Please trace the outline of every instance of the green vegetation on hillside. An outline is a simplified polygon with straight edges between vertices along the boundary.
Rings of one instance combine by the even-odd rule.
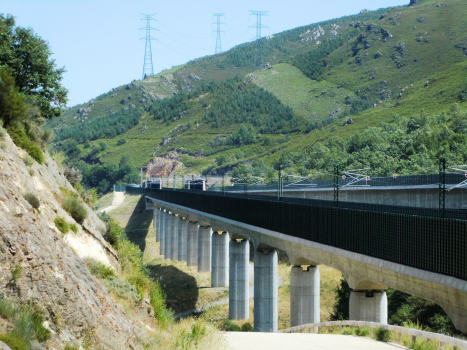
[[[142,113],[141,108],[125,110],[117,112],[113,115],[105,116],[95,119],[87,123],[82,123],[58,130],[55,134],[55,141],[62,141],[70,138],[79,143],[83,143],[86,141],[90,141],[107,138],[113,138],[126,132],[131,128],[139,124],[139,119]]]

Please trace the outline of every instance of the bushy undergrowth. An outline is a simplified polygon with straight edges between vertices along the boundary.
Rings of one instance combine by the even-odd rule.
[[[384,329],[380,327],[380,328],[375,329],[374,334],[375,339],[379,341],[387,341],[389,340],[391,336],[391,332],[388,330]]]
[[[242,329],[238,325],[234,323],[229,319],[225,319],[223,322],[223,329],[226,331],[240,332]]]
[[[29,192],[24,195],[25,200],[33,207],[33,208],[38,209],[40,205],[40,201],[33,193]]]
[[[78,228],[76,224],[72,223],[74,224],[70,224],[70,228],[72,232],[76,233],[78,232]]]
[[[54,223],[57,228],[61,233],[65,234],[70,230],[70,226],[69,225],[65,220],[64,218],[60,217],[55,217],[54,222]]]
[[[7,300],[3,299],[0,302],[0,314],[5,318],[13,321],[14,326],[11,332],[5,334],[0,334],[0,341],[2,341],[9,346],[13,350],[28,350],[32,341],[36,340],[40,342],[44,342],[51,338],[51,332],[43,326],[44,318],[42,310],[30,304],[21,307],[17,307]]]
[[[42,151],[40,147],[34,142],[29,139],[27,135],[24,126],[18,122],[13,124],[8,128],[8,132],[13,141],[18,147],[22,148],[28,152],[28,154],[40,164],[43,164],[45,159]]]
[[[88,211],[86,209],[79,201],[76,197],[65,197],[67,198],[63,199],[62,205],[65,210],[78,222],[81,223],[86,219],[88,215]]]
[[[241,330],[243,332],[253,332],[254,330],[252,325],[248,322],[247,322],[242,325]]]
[[[107,214],[103,214],[99,217],[106,223],[107,231],[104,237],[117,251],[122,270],[120,278],[124,279],[135,287],[136,291],[141,298],[149,298],[151,306],[153,307],[155,317],[161,326],[167,326],[173,323],[173,313],[167,309],[165,301],[165,295],[158,281],[150,279],[149,273],[142,260],[142,254],[138,246],[128,240],[121,227]]]
[[[111,293],[116,294],[120,298],[125,299],[129,301],[133,304],[139,303],[142,299],[135,286],[131,284],[127,281],[117,278],[113,276],[103,281],[105,285]]]
[[[114,277],[116,277],[115,273],[113,269],[101,263],[94,260],[86,260],[86,265],[91,274],[95,276],[100,279],[106,279]]]

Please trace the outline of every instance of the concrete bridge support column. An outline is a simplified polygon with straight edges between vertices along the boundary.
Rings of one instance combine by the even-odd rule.
[[[198,234],[199,226],[197,221],[190,221],[188,224],[187,250],[187,266],[197,266],[198,262]]]
[[[229,284],[229,232],[213,232],[212,239],[212,257],[211,266],[212,270],[211,277],[211,287],[227,287]]]
[[[173,217],[173,213],[169,213],[168,212],[166,221],[165,238],[165,259],[172,259],[172,243],[173,223],[172,225]]]
[[[274,332],[278,330],[278,274],[277,270],[278,266],[278,260],[277,251],[273,250],[266,250],[262,251],[256,251],[254,255],[254,332]]]
[[[212,237],[212,230],[210,226],[200,226],[198,233],[198,272],[211,272],[211,259]]]
[[[155,205],[153,208],[153,228],[156,228],[157,224],[157,211],[158,209]]]
[[[163,209],[161,211],[161,220],[160,229],[161,227],[160,234],[160,255],[165,255],[165,246],[166,230],[168,213]]]
[[[229,242],[229,258],[230,262],[229,273],[229,318],[233,320],[245,319],[249,319],[249,258],[250,252],[248,240],[241,240],[239,243],[236,239]]]
[[[308,323],[320,323],[320,276],[318,266],[308,266],[305,271],[301,266],[293,266],[291,270],[290,281],[290,298],[291,306],[290,326],[293,327]]]
[[[350,293],[349,308],[349,319],[359,321],[374,322],[383,324],[387,324],[388,318],[388,304],[386,292],[383,290],[374,290],[372,291],[353,291]]]
[[[160,242],[161,230],[161,219],[162,217],[160,208],[155,208],[156,212],[156,242]]]
[[[188,219],[180,216],[179,222],[178,223],[179,227],[178,232],[179,232],[178,241],[178,260],[181,261],[187,261],[187,243],[189,224]]]
[[[172,230],[171,247],[171,251],[172,251],[171,255],[171,259],[177,261],[178,259],[179,246],[178,245],[179,238],[178,240],[179,232],[179,223],[180,219],[179,218],[179,214],[174,214],[172,217]]]

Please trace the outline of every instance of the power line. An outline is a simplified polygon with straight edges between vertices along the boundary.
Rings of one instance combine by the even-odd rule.
[[[213,17],[216,17],[216,21],[211,24],[217,24],[216,33],[216,41],[215,54],[221,53],[222,52],[221,43],[221,32],[223,32],[225,36],[225,31],[221,31],[221,25],[225,25],[225,23],[220,21],[223,16],[225,21],[225,13],[215,13],[214,12]]]
[[[254,15],[257,19],[256,24],[257,25],[249,26],[249,28],[256,28],[256,36],[254,39],[256,40],[255,51],[254,65],[253,69],[256,70],[257,67],[263,67],[263,62],[261,40],[262,36],[261,35],[261,29],[265,28],[269,28],[269,27],[262,24],[262,16],[267,16],[268,11],[251,11],[250,9],[250,16]]]
[[[142,79],[145,79],[146,77],[154,75],[153,66],[152,55],[151,40],[156,40],[151,37],[151,30],[158,30],[151,27],[151,20],[157,21],[152,16],[156,15],[154,14],[148,15],[140,13],[145,17],[140,20],[146,21],[146,27],[140,28],[140,30],[146,30],[146,36],[140,40],[146,40],[145,47],[145,51],[143,67]]]

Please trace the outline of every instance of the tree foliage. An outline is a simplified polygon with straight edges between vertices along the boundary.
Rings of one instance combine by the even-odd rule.
[[[64,68],[57,68],[54,60],[50,58],[52,54],[48,43],[39,36],[30,28],[23,28],[15,25],[15,21],[13,16],[0,14],[0,66],[3,66],[16,80],[16,85],[21,93],[28,95],[35,96],[43,117],[48,119],[61,114],[67,100],[67,90],[61,84],[62,76],[65,71]]]
[[[58,130],[55,135],[55,140],[60,141],[68,139],[72,139],[79,143],[83,143],[87,141],[91,141],[103,138],[113,138],[126,132],[131,128],[139,124],[139,118],[142,112],[140,108],[135,109],[123,110],[111,115],[99,117],[88,122],[80,123]]]

